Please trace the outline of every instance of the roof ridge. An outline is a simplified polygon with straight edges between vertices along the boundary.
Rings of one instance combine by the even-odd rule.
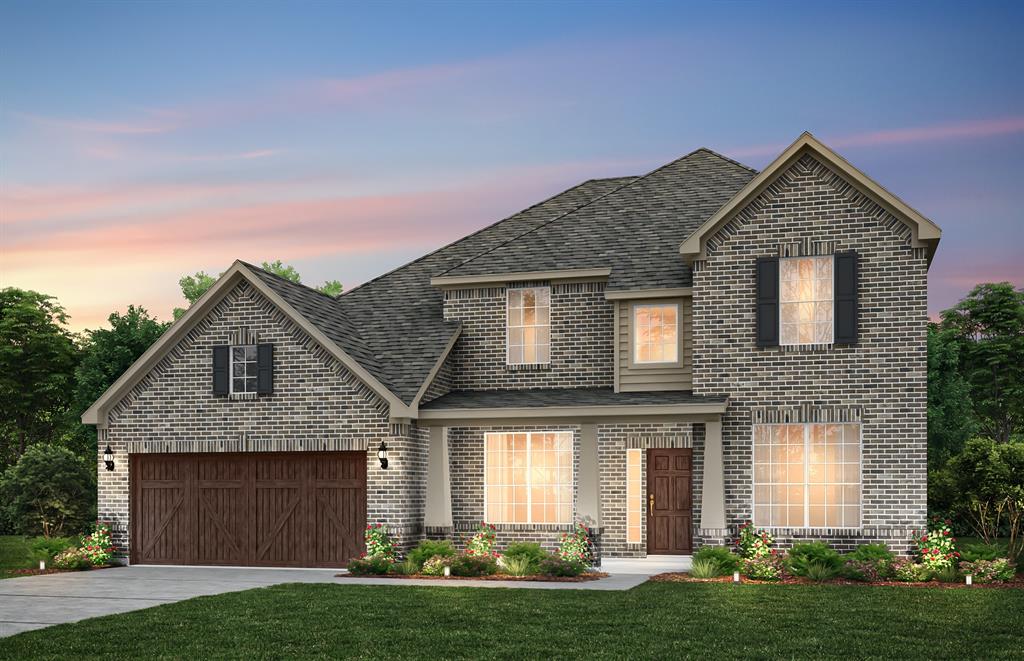
[[[712,149],[705,147],[700,147],[697,151],[704,151],[725,161],[745,169],[755,174],[759,174],[759,171],[736,160],[726,156]]]
[[[347,295],[403,269],[418,263],[444,250],[473,237],[504,222],[545,204],[571,191],[576,190],[589,183],[601,181],[609,181],[621,179],[636,179],[636,176],[624,176],[620,177],[596,178],[588,179],[560,192],[554,194],[538,202],[520,210],[446,244],[430,252],[375,277],[348,290],[331,299],[339,302]],[[488,251],[484,251],[478,254],[483,254]]]
[[[589,201],[533,228],[515,237],[509,239],[444,271],[440,275],[446,274],[460,268],[465,265],[512,242],[550,225],[567,216],[591,205],[625,188],[640,182],[673,165],[688,158],[701,151],[711,151],[706,148],[699,148],[660,166],[643,175],[637,177],[631,181]]]
[[[336,301],[337,299],[315,288],[300,282],[293,281],[278,274],[240,259],[237,261],[248,268],[255,269],[271,276],[283,282],[308,290],[328,299],[330,301]]]

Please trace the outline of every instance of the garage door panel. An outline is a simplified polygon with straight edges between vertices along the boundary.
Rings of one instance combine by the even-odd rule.
[[[366,458],[364,452],[332,453],[275,453],[184,455],[162,454],[134,455],[130,458],[132,489],[132,562],[160,564],[205,564],[275,566],[341,566],[362,552],[366,517],[365,474]]]

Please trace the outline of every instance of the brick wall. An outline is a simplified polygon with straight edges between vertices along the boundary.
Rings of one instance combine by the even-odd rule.
[[[445,318],[463,322],[462,332],[452,352],[453,389],[483,390],[489,389],[586,387],[612,387],[614,378],[613,305],[604,297],[604,283],[598,282],[552,284],[550,313],[551,327],[550,365],[545,367],[515,367],[506,365],[506,287],[453,290],[445,293]],[[548,283],[515,283],[522,286],[544,286]]]
[[[698,266],[694,281],[694,384],[697,395],[729,395],[731,403],[723,420],[727,520],[734,526],[751,516],[752,486],[752,426],[755,409],[768,412],[802,407],[803,415],[814,418],[855,410],[862,420],[862,530],[851,533],[837,530],[778,531],[783,544],[800,537],[829,539],[844,547],[863,539],[883,539],[902,549],[910,530],[926,523],[926,259],[923,248],[911,248],[909,229],[811,156],[804,156],[709,241],[709,258]],[[860,340],[857,346],[762,348],[755,347],[755,260],[757,256],[830,253],[851,248],[860,254]]]

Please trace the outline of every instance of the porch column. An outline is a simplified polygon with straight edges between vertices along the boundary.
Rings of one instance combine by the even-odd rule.
[[[424,521],[424,528],[446,528],[451,529],[453,525],[447,432],[447,427],[430,427],[430,436],[429,440]]]
[[[588,518],[592,521],[592,525],[596,530],[601,528],[599,467],[598,454],[597,429],[595,424],[581,424],[580,432],[579,483],[578,487],[577,516],[581,519]]]
[[[702,531],[709,531],[707,536],[724,536],[726,526],[724,488],[724,471],[722,441],[722,424],[720,420],[705,423],[704,455],[703,460],[703,479],[700,527]]]

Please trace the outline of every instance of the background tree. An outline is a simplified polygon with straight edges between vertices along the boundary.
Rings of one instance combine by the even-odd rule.
[[[194,303],[213,286],[219,276],[215,277],[202,271],[198,271],[192,275],[183,276],[179,281],[183,296],[187,299],[190,305]],[[293,266],[283,263],[281,259],[271,262],[265,261],[260,264],[262,269],[295,283],[301,283],[301,276]],[[343,292],[343,286],[339,280],[328,280],[315,289],[335,298]],[[184,314],[187,308],[174,308],[173,317],[175,321]]]
[[[941,326],[959,346],[960,371],[969,387],[970,394],[979,428],[984,435],[999,442],[1006,442],[1021,432],[1024,421],[1024,290],[1017,290],[1010,282],[979,284],[955,307],[943,312]]]
[[[928,360],[927,380],[928,384],[928,445],[930,466],[938,466],[962,449],[965,442],[974,435],[977,425],[974,416],[969,387],[960,371],[960,345],[950,329],[942,329],[934,324],[929,324],[927,340]]]
[[[72,409],[76,417],[69,438],[68,445],[83,457],[95,457],[96,435],[94,427],[81,424],[77,418],[159,338],[169,325],[150,316],[144,308],[130,305],[124,315],[114,311],[108,318],[110,328],[86,331],[86,338],[83,344],[83,354],[75,372],[75,384]]]
[[[95,462],[87,462],[66,448],[47,444],[37,444],[28,448],[15,465],[8,467],[0,481],[0,501],[4,510],[4,518],[12,523],[16,532],[27,535],[42,535],[49,537],[82,532],[95,517]]]
[[[67,318],[64,310],[51,297],[37,292],[11,288],[0,289],[0,403],[0,469],[16,462],[31,443],[52,442],[60,436],[67,421],[76,357],[74,337],[66,328]]]

